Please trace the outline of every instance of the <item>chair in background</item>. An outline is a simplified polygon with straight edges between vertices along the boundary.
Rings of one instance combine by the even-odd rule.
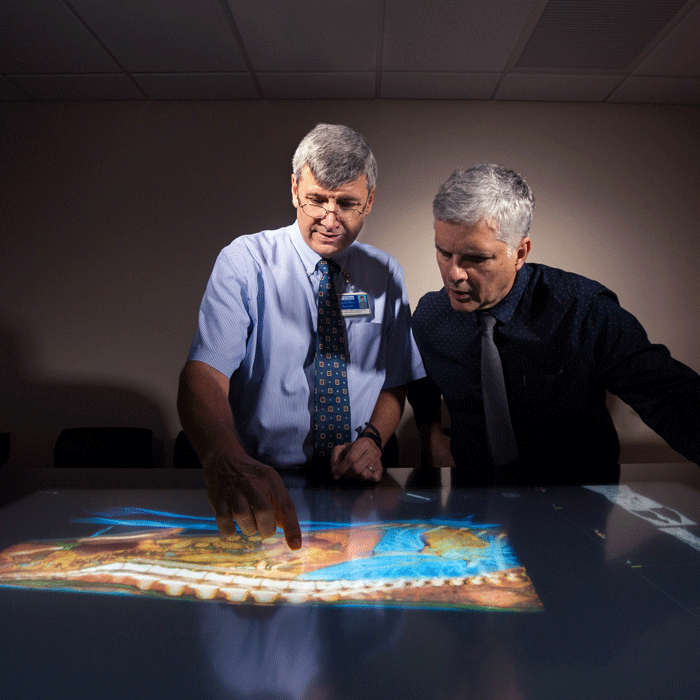
[[[62,468],[89,467],[98,468],[155,468],[153,430],[144,428],[118,427],[88,427],[63,429],[57,440],[54,449],[54,466]]]
[[[173,466],[176,468],[203,468],[195,450],[185,432],[182,429],[178,434],[175,441],[173,452]]]

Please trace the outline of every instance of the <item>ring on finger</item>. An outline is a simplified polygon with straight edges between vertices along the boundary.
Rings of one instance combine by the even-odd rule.
[[[375,469],[373,467],[369,466],[367,466],[366,469],[368,469],[371,473],[375,473]]]

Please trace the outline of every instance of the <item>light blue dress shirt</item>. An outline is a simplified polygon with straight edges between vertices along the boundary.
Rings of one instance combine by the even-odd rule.
[[[306,244],[296,223],[282,229],[241,236],[220,251],[200,307],[198,328],[187,359],[204,362],[230,378],[229,398],[239,435],[248,454],[275,467],[299,466],[311,458],[313,447],[312,425],[315,339],[317,317],[316,302],[321,272],[315,269],[320,256]],[[381,389],[400,386],[426,375],[410,329],[410,312],[402,268],[392,256],[372,246],[356,242],[334,258],[344,273],[336,282],[338,295],[352,287],[369,295],[371,312],[368,316],[346,317],[349,392],[353,440],[371,416]]]

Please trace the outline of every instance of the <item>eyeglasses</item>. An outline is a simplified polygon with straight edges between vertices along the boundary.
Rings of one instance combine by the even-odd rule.
[[[307,203],[300,206],[304,213],[311,218],[319,220],[324,218],[329,214],[333,214],[337,220],[344,222],[349,222],[357,220],[365,211],[369,197],[369,192],[367,199],[361,210],[345,206],[339,205],[333,210],[329,210],[319,204]]]

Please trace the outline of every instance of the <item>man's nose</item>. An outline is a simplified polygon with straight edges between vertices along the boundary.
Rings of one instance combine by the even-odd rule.
[[[448,269],[448,279],[454,283],[462,281],[466,281],[467,277],[466,270],[455,262],[450,265]]]
[[[326,228],[331,228],[339,223],[337,212],[337,206],[338,205],[334,204],[332,209],[327,206],[331,203],[329,201],[324,208],[326,213],[321,221]]]

